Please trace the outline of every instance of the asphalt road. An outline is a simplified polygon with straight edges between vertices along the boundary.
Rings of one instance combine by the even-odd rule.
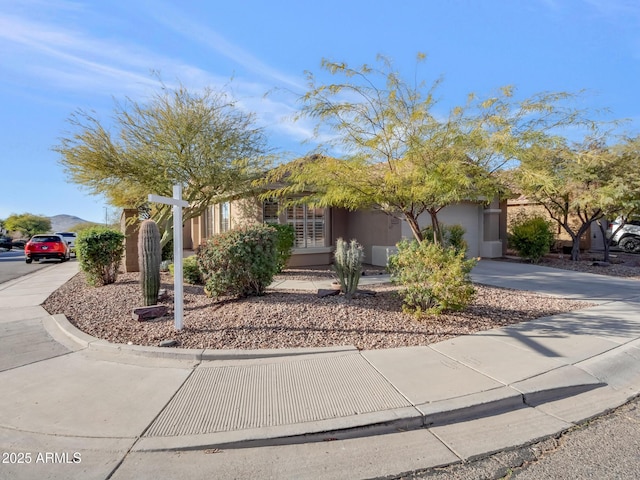
[[[640,466],[640,396],[612,412],[592,420],[572,429],[558,438],[551,438],[529,446],[510,451],[501,452],[490,457],[467,463],[409,473],[395,478],[405,480],[423,480],[427,479],[450,480],[545,480],[549,479],[586,480],[632,479],[639,478]]]
[[[24,250],[15,250],[7,251],[3,249],[0,252],[0,284],[8,281],[12,279],[17,278],[32,272],[45,267],[51,266],[60,262],[57,260],[44,260],[30,264],[25,264]]]
[[[613,413],[589,423],[560,438],[558,448],[554,451],[542,456],[539,460],[514,471],[512,475],[505,478],[523,480],[552,479],[630,479],[640,477],[640,401],[637,399]]]

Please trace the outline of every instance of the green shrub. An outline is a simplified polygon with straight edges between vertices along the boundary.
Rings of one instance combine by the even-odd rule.
[[[445,247],[441,245],[426,241],[420,242],[404,240],[397,244],[398,253],[389,258],[389,268],[396,282],[401,284],[405,289],[400,293],[403,297],[403,311],[419,316],[426,314],[439,314],[445,311],[451,311],[462,310],[468,306],[473,299],[475,291],[471,282],[470,273],[476,262],[475,259],[466,260],[463,251],[458,251],[452,246]]]
[[[337,274],[341,287],[342,292],[349,298],[356,292],[362,273],[362,262],[364,255],[363,247],[354,239],[348,244],[342,238],[338,238],[334,255],[334,268]]]
[[[165,261],[173,261],[174,247],[173,243],[173,239],[170,239],[162,248],[162,260]]]
[[[516,250],[520,256],[533,262],[536,263],[545,255],[549,252],[555,241],[555,236],[553,230],[553,224],[540,215],[528,216],[525,214],[519,214],[511,224],[511,231],[509,235],[508,240],[510,247]]]
[[[98,286],[110,284],[115,282],[122,257],[124,253],[124,242],[125,236],[118,231],[100,226],[96,226],[85,229],[79,232],[76,241],[76,253],[80,266],[81,270],[85,273],[88,283],[93,286]]]
[[[243,297],[251,295],[262,295],[267,287],[272,281],[277,269],[278,254],[277,249],[277,230],[270,225],[258,225],[228,231],[217,235],[207,240],[206,244],[198,249],[198,266],[202,274],[206,290],[212,297],[217,298],[224,295]]]
[[[465,230],[460,224],[447,225],[442,225],[440,226],[443,238],[443,246],[450,246],[455,248],[456,252],[466,252],[467,248],[467,244],[464,238]],[[433,226],[428,226],[421,230],[424,241],[432,243],[433,241]]]
[[[292,225],[288,224],[271,224],[269,225],[277,230],[277,265],[278,269],[276,273],[280,273],[285,267],[287,262],[291,256],[293,247],[295,242],[295,231]]]
[[[198,260],[197,256],[193,255],[183,259],[183,278],[186,283],[197,285],[203,285],[202,275],[198,266]],[[174,264],[172,263],[168,265],[168,269],[173,276],[174,274]]]

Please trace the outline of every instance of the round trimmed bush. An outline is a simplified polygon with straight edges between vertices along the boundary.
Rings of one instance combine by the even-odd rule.
[[[228,231],[217,235],[207,240],[206,244],[198,249],[197,258],[198,265],[204,281],[206,291],[214,298],[225,296],[245,297],[251,295],[262,295],[278,270],[278,251],[277,247],[278,237],[276,229],[268,225],[256,225]]]
[[[389,258],[389,269],[393,276],[394,281],[401,284],[404,288],[401,293],[403,300],[403,311],[419,316],[426,314],[437,315],[446,311],[457,311],[465,309],[471,302],[476,294],[471,281],[470,273],[477,259],[465,259],[464,251],[459,251],[453,246],[443,246],[439,244],[426,241],[420,242],[413,240],[403,240],[397,244],[398,253]]]
[[[553,224],[541,216],[534,216],[518,215],[511,225],[511,231],[508,238],[509,245],[518,252],[520,256],[531,261],[531,262],[536,263],[549,252],[555,241],[555,236],[553,230]]]
[[[76,238],[76,254],[81,269],[85,274],[88,283],[93,286],[100,286],[115,283],[124,251],[124,242],[125,236],[119,231],[100,226],[94,226],[81,231]]]

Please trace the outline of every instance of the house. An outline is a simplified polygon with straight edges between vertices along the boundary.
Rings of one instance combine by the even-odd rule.
[[[557,221],[553,220],[548,212],[540,203],[529,199],[523,195],[514,198],[508,199],[506,203],[506,210],[507,226],[510,225],[514,218],[519,214],[542,216],[555,224],[556,244],[553,249],[570,253],[572,244],[572,239],[561,226]],[[600,250],[604,248],[604,238],[600,229],[596,222],[592,222],[587,231],[580,239],[580,251],[596,250]],[[574,217],[569,217],[569,223],[577,228],[581,221]]]
[[[338,237],[348,241],[355,238],[364,248],[364,262],[379,266],[386,266],[388,258],[396,249],[396,244],[403,238],[413,238],[410,226],[406,221],[374,209],[351,210],[335,207],[321,207],[309,205],[281,205],[277,199],[262,199],[257,194],[207,206],[202,214],[185,222],[183,226],[183,244],[185,249],[195,249],[213,236],[237,227],[258,223],[292,224],[295,234],[295,243],[288,267],[295,267],[332,264],[334,250]],[[495,199],[491,201],[465,201],[450,205],[440,210],[437,216],[443,225],[461,225],[464,229],[468,257],[499,258],[507,253],[507,225],[506,202]],[[122,228],[128,238],[124,263],[128,272],[137,268],[136,225],[128,219],[135,219],[138,214],[135,210],[123,212]],[[265,175],[266,185],[262,191],[267,191],[287,185],[287,173],[305,162],[315,160],[316,156],[309,156],[287,164],[285,174],[272,179]],[[418,224],[423,228],[431,224],[430,216],[425,212],[418,219]]]
[[[397,242],[404,238],[413,238],[407,222],[375,210],[361,210],[351,211],[341,208],[330,208],[301,205],[281,209],[277,200],[261,200],[252,198],[211,205],[200,217],[194,218],[185,227],[185,232],[190,230],[190,241],[194,247],[203,243],[210,237],[235,227],[257,222],[291,224],[295,231],[295,244],[288,266],[295,267],[317,265],[327,265],[333,263],[333,252],[337,238],[348,240],[355,239],[364,247],[365,263],[382,266],[386,265],[388,255],[392,253]],[[472,257],[494,258],[503,256],[506,252],[506,205],[496,200],[488,204],[477,202],[464,202],[445,207],[438,215],[443,224],[459,224],[463,226],[468,247],[468,255]],[[426,226],[430,224],[429,216],[425,214],[419,218],[420,225]]]

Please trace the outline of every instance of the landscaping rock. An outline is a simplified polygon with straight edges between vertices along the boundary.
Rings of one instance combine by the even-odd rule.
[[[358,289],[356,292],[356,294],[358,294],[368,296],[375,296],[376,294],[376,292],[371,290],[362,290]]]
[[[178,346],[178,341],[176,340],[164,340],[159,343],[159,347],[171,347]]]
[[[323,298],[331,296],[335,296],[340,294],[340,289],[318,289],[317,296],[319,298]]]
[[[401,287],[392,284],[362,285],[364,289],[375,291],[375,296],[356,295],[351,302],[340,295],[317,299],[317,287],[311,292],[296,290],[270,290],[263,296],[214,302],[204,295],[202,286],[184,286],[185,307],[184,316],[185,328],[177,336],[171,312],[172,303],[167,302],[169,315],[145,322],[131,321],[132,305],[139,305],[140,295],[137,273],[132,272],[120,274],[117,282],[97,289],[89,286],[82,271],[51,295],[45,302],[45,308],[50,314],[65,313],[81,331],[110,342],[157,347],[161,339],[178,339],[180,348],[209,349],[265,349],[353,345],[359,349],[378,349],[426,345],[447,340],[453,337],[592,306],[586,302],[476,285],[477,294],[473,305],[465,312],[450,312],[437,318],[425,317],[419,320],[402,311],[402,300],[398,293]],[[604,274],[626,270],[640,280],[640,268],[616,265],[606,268],[591,266],[591,261],[576,263],[581,267]],[[332,280],[332,274],[327,266],[325,277],[315,273],[302,276],[302,270],[278,278],[327,282],[326,289]],[[163,284],[168,285],[174,281],[172,276],[164,273]],[[565,262],[571,267],[577,262]],[[174,293],[168,287],[170,299]]]
[[[319,298],[323,298],[331,296],[336,296],[341,293],[340,289],[330,288],[332,289],[318,289],[317,296]],[[375,296],[377,292],[370,290],[362,290],[358,289],[355,293],[356,295],[369,296]]]
[[[143,321],[163,316],[167,313],[167,307],[164,305],[151,305],[153,306],[139,307],[134,309],[132,313],[132,318],[137,321]]]

